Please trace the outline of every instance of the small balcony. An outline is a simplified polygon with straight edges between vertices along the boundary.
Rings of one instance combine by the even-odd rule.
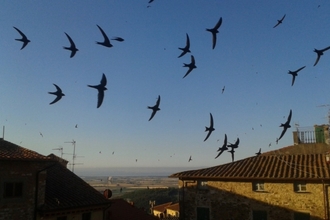
[[[293,132],[293,137],[294,143],[295,145],[300,144],[307,144],[324,143],[328,145],[330,144],[329,135],[329,125],[314,125],[314,127],[310,126],[311,127],[296,127],[296,131]]]

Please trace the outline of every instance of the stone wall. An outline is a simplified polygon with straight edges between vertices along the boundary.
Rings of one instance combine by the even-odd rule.
[[[0,220],[12,220],[33,219],[35,206],[36,173],[38,169],[39,171],[50,164],[44,162],[22,161],[0,161]],[[4,198],[4,183],[9,181],[10,182],[14,181],[23,182],[23,192],[22,197],[16,198]],[[39,180],[38,182],[39,186],[38,197],[38,203],[40,204],[44,203],[45,193],[46,172],[42,172],[39,176]]]
[[[325,219],[325,213],[326,205],[324,201],[323,185],[320,183],[307,183],[307,192],[294,192],[294,188],[293,183],[277,182],[279,183],[265,182],[264,184],[265,190],[260,192],[252,191],[252,182],[228,182],[208,181],[206,189],[198,189],[197,182],[193,183],[188,183],[184,191],[180,193],[180,214],[186,220],[197,220],[197,207],[205,207],[210,209],[210,220],[235,220],[237,219],[252,220],[252,210],[260,210],[267,211],[267,220],[292,220],[295,211],[300,212],[310,213],[311,220],[316,220]],[[180,190],[182,190],[182,181],[179,180]]]

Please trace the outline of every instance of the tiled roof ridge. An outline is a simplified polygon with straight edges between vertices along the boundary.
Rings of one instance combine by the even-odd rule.
[[[263,155],[250,157],[229,163],[196,170],[185,171],[173,174],[170,176],[175,178],[179,177],[192,178],[208,178],[231,179],[254,179],[258,178],[277,179],[292,179],[296,178],[307,179],[318,179],[325,178],[330,179],[330,175],[327,162],[326,164],[325,154],[297,154],[293,155],[285,154],[273,154],[271,155]]]
[[[5,140],[2,138],[0,138],[0,159],[5,160],[52,160],[52,158],[47,156],[45,156],[34,151],[23,147]]]

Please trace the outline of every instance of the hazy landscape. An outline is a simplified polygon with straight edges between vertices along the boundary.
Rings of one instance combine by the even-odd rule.
[[[80,177],[90,185],[102,193],[106,189],[110,189],[114,195],[111,197],[115,197],[119,195],[141,189],[170,188],[168,187],[177,188],[178,186],[178,180],[175,178],[169,178],[166,176],[110,176],[112,177],[106,176],[82,176]]]

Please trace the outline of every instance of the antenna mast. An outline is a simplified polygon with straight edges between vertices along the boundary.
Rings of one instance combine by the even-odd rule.
[[[72,165],[72,171],[74,174],[74,169],[75,161],[74,163],[76,155],[75,152],[76,142],[77,141],[73,140],[70,142],[63,142],[66,143],[71,143],[73,146],[73,150]]]

